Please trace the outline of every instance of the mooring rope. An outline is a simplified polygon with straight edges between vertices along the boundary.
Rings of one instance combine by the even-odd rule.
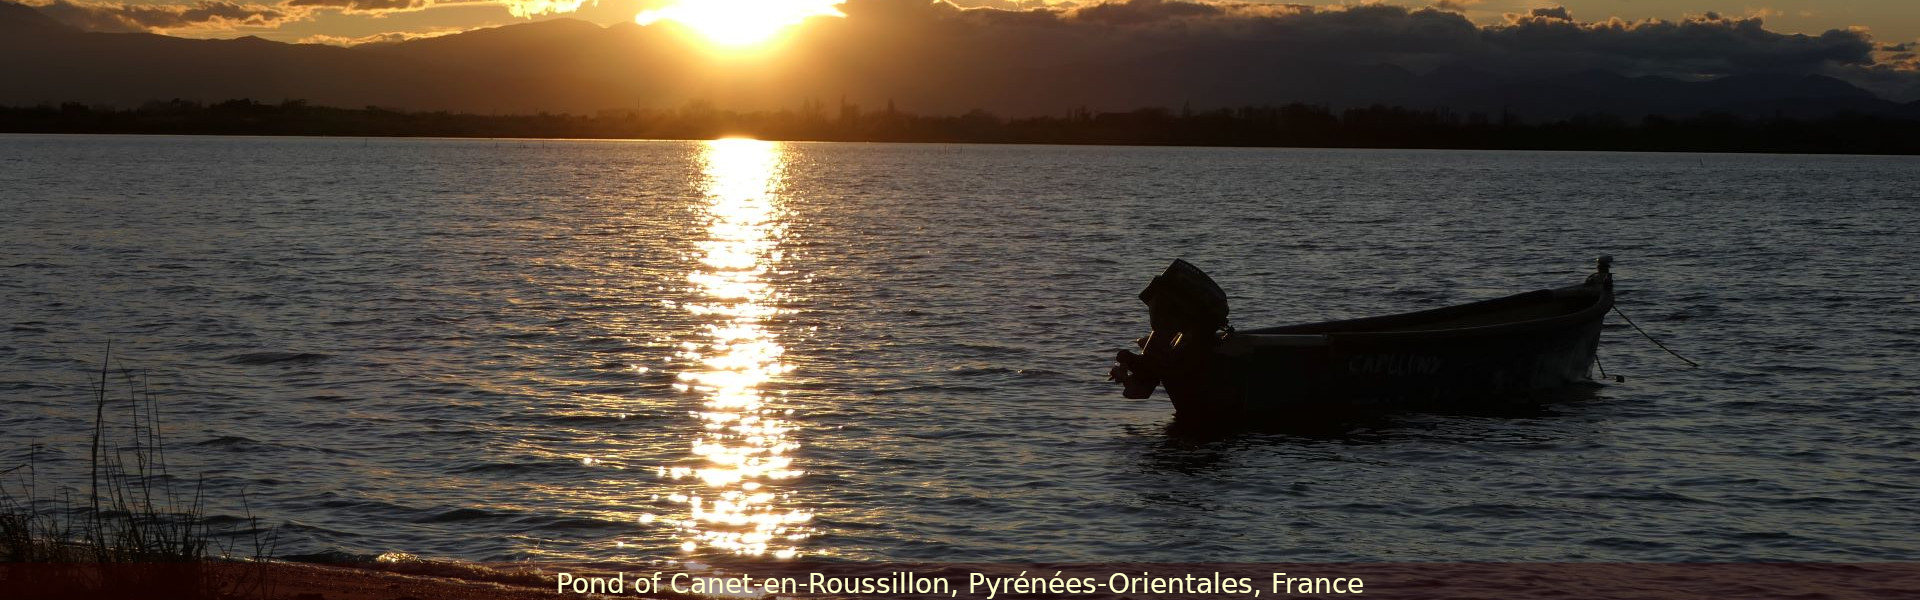
[[[1698,367],[1699,364],[1677,353],[1666,346],[1646,332],[1636,324],[1620,310],[1616,303],[1613,307],[1613,311],[1617,314],[1644,337],[1666,352],[1685,362],[1693,367]]]

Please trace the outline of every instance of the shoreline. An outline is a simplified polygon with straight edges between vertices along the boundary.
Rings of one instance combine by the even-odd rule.
[[[325,600],[392,600],[409,597],[421,599],[464,598],[479,600],[520,600],[552,597],[556,593],[526,580],[537,576],[530,574],[507,574],[495,579],[468,578],[445,573],[411,572],[369,566],[273,561],[266,564],[276,593],[269,598],[309,599],[316,595]],[[522,579],[518,583],[501,579]]]
[[[1218,145],[1172,143],[1033,141],[852,140],[804,138],[755,137],[747,135],[723,134],[709,137],[589,137],[448,135],[440,134],[372,134],[173,132],[131,131],[26,131],[0,130],[0,136],[60,137],[65,136],[184,138],[240,138],[346,140],[352,139],[526,142],[704,142],[719,139],[739,138],[770,142],[810,144],[853,144],[947,146],[1198,149],[1241,150],[1388,150],[1434,152],[1527,152],[1581,154],[1646,154],[1756,156],[1907,157],[1920,156],[1920,150],[1901,152],[1826,151],[1759,149],[1752,150],[1675,148],[1653,149],[1526,147],[1380,146],[1352,145]]]
[[[811,598],[834,599],[917,597],[981,600],[989,598],[1067,597],[1097,600],[1128,598],[1242,598],[1259,589],[1275,597],[1343,597],[1362,593],[1384,598],[1455,599],[1501,597],[1578,597],[1590,600],[1734,597],[1861,599],[1894,597],[1920,588],[1920,562],[1815,563],[1787,562],[1669,563],[1469,563],[1437,562],[1355,563],[867,564],[863,563],[766,565],[764,570],[703,570],[699,576],[715,584],[725,579],[756,582],[719,591],[649,589],[631,584],[620,590],[554,588],[559,572],[530,562],[523,571],[495,571],[480,564],[451,561],[402,562],[392,566],[327,564],[271,560],[263,562],[155,563],[106,565],[109,576],[137,582],[95,589],[72,586],[79,570],[103,565],[0,563],[0,583],[24,598],[216,598],[276,600],[516,600],[627,597],[669,600],[708,598]],[[817,579],[823,571],[841,584],[837,588],[768,592],[751,586],[771,581]],[[908,580],[935,592],[883,587],[887,582]],[[617,570],[584,568],[580,577],[611,575]],[[635,585],[648,569],[621,571]]]
[[[484,578],[409,569],[390,569],[374,566],[309,563],[269,559],[262,561],[211,561],[184,563],[0,563],[0,589],[8,589],[8,597],[33,598],[205,598],[279,600],[421,600],[431,599],[522,600],[554,597],[553,590],[535,584],[536,576],[528,574]]]
[[[135,108],[68,103],[0,107],[0,132],[64,134],[282,135],[330,137],[430,137],[488,139],[621,139],[705,140],[739,135],[769,141],[1170,147],[1325,148],[1920,155],[1920,113],[1908,109],[1860,112],[1849,110],[1706,111],[1695,113],[1587,113],[1529,118],[1510,113],[1458,112],[1448,109],[1379,105],[1343,108],[1312,104],[1254,105],[1198,111],[1148,107],[1121,112],[1074,111],[1066,116],[1002,116],[979,110],[960,115],[922,115],[897,111],[863,112],[849,105],[837,117],[822,110],[741,112],[694,106],[677,109],[610,109],[592,113],[489,114],[322,106],[294,100],[271,104],[243,98],[211,103],[184,100],[152,101]]]

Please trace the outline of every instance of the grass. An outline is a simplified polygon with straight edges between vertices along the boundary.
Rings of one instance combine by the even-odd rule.
[[[86,490],[63,485],[50,492],[39,483],[38,444],[29,448],[27,463],[0,469],[0,563],[9,563],[4,586],[25,585],[40,592],[25,597],[47,597],[137,594],[125,597],[228,598],[260,593],[262,581],[236,581],[237,570],[200,568],[211,563],[261,562],[272,554],[272,537],[264,535],[250,513],[238,522],[247,529],[216,528],[206,512],[204,482],[196,480],[189,490],[177,486],[168,466],[160,421],[160,405],[144,380],[121,368],[127,391],[124,400],[109,394],[111,347],[109,342],[92,400],[94,416],[90,439]],[[251,548],[240,547],[242,537],[251,539]]]

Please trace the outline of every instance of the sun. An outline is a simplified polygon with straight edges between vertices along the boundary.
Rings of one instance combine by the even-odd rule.
[[[845,16],[836,9],[845,0],[674,0],[670,5],[642,12],[635,17],[636,24],[647,25],[664,20],[671,20],[696,32],[714,44],[727,47],[745,47],[766,43],[788,28],[814,16]]]

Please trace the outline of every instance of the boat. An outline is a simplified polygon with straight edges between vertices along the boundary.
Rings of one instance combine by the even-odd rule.
[[[1176,419],[1235,419],[1285,415],[1318,408],[1464,408],[1492,401],[1510,401],[1589,380],[1588,366],[1594,363],[1603,316],[1613,307],[1612,257],[1601,256],[1594,271],[1578,284],[1418,312],[1237,331],[1229,325],[1225,291],[1198,267],[1178,258],[1139,295],[1149,310],[1151,334],[1135,342],[1140,351],[1120,350],[1110,375],[1125,385],[1125,397],[1143,400],[1162,387],[1174,406]]]

